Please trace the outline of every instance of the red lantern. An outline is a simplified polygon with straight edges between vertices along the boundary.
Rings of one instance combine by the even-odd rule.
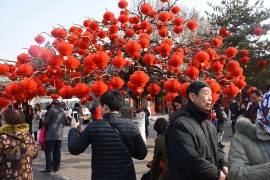
[[[47,93],[46,89],[42,86],[41,86],[37,88],[37,95],[40,96],[45,96]]]
[[[36,90],[37,88],[37,83],[33,80],[35,79],[24,79],[24,80],[20,82],[20,84],[21,88],[27,92],[32,92]]]
[[[78,97],[78,98],[82,98],[88,96],[91,91],[90,87],[86,84],[84,83],[78,83],[73,89],[73,91],[74,95]]]
[[[233,84],[229,84],[231,85],[228,85],[224,88],[223,93],[229,97],[235,97],[239,92],[240,91],[238,87],[237,87]]]
[[[95,81],[95,82],[91,87],[92,92],[93,92],[96,97],[100,97],[108,90],[108,86],[102,81]]]
[[[229,61],[226,65],[226,66],[227,71],[233,72],[234,71],[241,66],[239,64],[237,61],[231,60],[233,61]]]
[[[235,82],[235,85],[240,89],[244,89],[244,88],[247,84],[244,80],[240,79],[239,80]]]
[[[204,51],[201,51],[199,52],[195,55],[194,60],[195,58],[198,62],[203,63],[209,60],[210,57],[208,53]]]
[[[74,48],[73,47],[69,42],[60,42],[62,43],[58,44],[56,48],[60,55],[64,56],[68,56],[72,54]]]
[[[57,94],[53,94],[52,93],[51,98],[54,100],[59,98],[59,95]]]
[[[237,54],[238,50],[233,47],[230,47],[226,49],[225,53],[227,58],[231,59]]]
[[[148,75],[143,71],[135,71],[133,75],[130,76],[130,81],[133,85],[134,83],[134,86],[139,87],[144,87],[146,84],[150,79]]]
[[[8,84],[5,88],[5,92],[10,95],[14,95],[20,93],[21,91],[21,86],[19,84],[15,83],[12,83]]]
[[[114,89],[121,89],[123,86],[125,82],[119,77],[113,77],[111,81],[110,80],[110,84],[113,88]]]
[[[195,31],[198,25],[196,21],[190,20],[187,24],[188,29],[192,30],[190,31]]]
[[[153,54],[149,53],[147,55],[146,53],[142,59],[142,61],[146,64],[151,65],[149,66],[153,66],[155,60],[156,60]]]
[[[2,108],[6,108],[8,106],[9,102],[9,100],[8,99],[4,97],[0,97],[0,107]]]
[[[186,70],[185,73],[191,80],[195,80],[198,76],[199,75],[199,71],[198,68],[197,68],[193,66],[189,66]]]
[[[124,90],[121,90],[120,93],[124,96],[128,95],[126,94],[128,93]]]
[[[8,71],[9,73],[9,69],[10,70],[8,65],[4,64],[0,64],[0,75],[3,75],[7,73]]]
[[[166,94],[165,97],[166,102],[172,102],[173,99],[177,96],[179,95],[176,93],[175,93],[170,92]]]
[[[263,68],[267,66],[268,62],[267,60],[259,60],[257,64],[260,68]]]
[[[213,63],[212,63],[210,67],[211,70],[216,73],[221,72],[223,69],[223,64],[222,64],[218,61]]]
[[[190,84],[190,82],[185,82],[187,83],[183,83],[180,88],[178,92],[179,92],[179,95],[180,93],[183,97],[187,97],[186,90],[187,88]]]
[[[211,79],[205,81],[210,85],[212,93],[216,93],[220,90],[220,86],[215,80]]]
[[[183,62],[183,55],[181,54],[178,54],[174,55],[170,58],[169,63],[171,66],[175,67],[179,67]]]
[[[253,32],[253,34],[257,36],[261,36],[263,33],[263,29],[261,28],[255,28]]]
[[[16,74],[20,76],[26,77],[30,77],[33,73],[33,69],[32,66],[31,66],[27,64],[24,64],[20,65],[16,71]]]
[[[110,57],[104,52],[98,52],[94,54],[93,57],[93,61],[99,69],[104,70],[105,70],[105,68],[110,60]]]
[[[122,69],[121,68],[126,65],[126,60],[121,56],[117,56],[112,60],[112,64],[118,69]]]
[[[177,81],[179,80],[174,79],[170,79],[166,81],[165,81],[163,85],[163,86],[167,92],[175,92],[179,91],[179,90],[181,86],[181,84]]]
[[[152,99],[153,99],[151,95],[148,95],[146,98],[147,101],[152,101]]]
[[[155,83],[151,83],[147,88],[147,93],[148,91],[151,95],[155,95],[159,93],[161,89],[160,86]]]
[[[71,99],[74,93],[73,92],[73,88],[70,86],[63,86],[58,92],[59,95],[64,99]]]

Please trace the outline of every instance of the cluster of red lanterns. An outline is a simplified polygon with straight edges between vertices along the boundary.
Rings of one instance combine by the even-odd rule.
[[[208,40],[196,39],[192,42],[192,48],[182,45],[171,37],[180,36],[182,32],[187,31],[193,32],[198,28],[198,23],[192,19],[188,20],[183,19],[180,14],[180,8],[176,5],[169,8],[156,9],[144,1],[140,3],[138,15],[127,10],[128,2],[124,0],[119,0],[118,6],[121,10],[118,17],[113,13],[108,11],[104,13],[102,22],[86,19],[81,26],[72,26],[66,29],[62,28],[54,28],[50,34],[55,38],[50,48],[40,46],[45,42],[45,38],[40,34],[34,38],[38,45],[29,46],[28,53],[18,54],[16,65],[0,64],[0,75],[4,76],[8,75],[10,80],[17,80],[5,87],[5,92],[0,95],[0,106],[6,106],[8,100],[15,104],[30,100],[36,96],[51,96],[54,100],[60,96],[66,100],[74,96],[79,97],[83,105],[93,98],[90,93],[98,97],[111,89],[120,89],[122,94],[126,95],[127,91],[121,90],[125,84],[122,74],[133,70],[127,85],[132,93],[139,97],[146,91],[150,94],[145,98],[150,101],[163,89],[167,90],[166,101],[170,102],[176,95],[180,94],[186,97],[186,89],[192,81],[202,79],[210,84],[213,94],[213,104],[222,92],[225,96],[236,96],[246,85],[245,78],[239,63],[246,65],[249,61],[248,51],[243,48],[239,62],[234,59],[239,51],[233,47],[228,47],[223,54],[219,51],[223,44],[223,39],[231,35],[226,28],[220,28],[219,35]],[[154,66],[160,69],[164,82],[159,81],[162,77],[150,78],[148,73]],[[260,37],[263,33],[263,28],[255,28],[253,34]],[[268,60],[260,60],[257,65],[263,69],[267,64]],[[152,40],[153,29],[157,29],[158,42]],[[181,75],[187,77],[187,81],[179,81]],[[42,63],[41,67],[34,65],[39,59]],[[161,0],[165,8],[169,0]],[[51,91],[44,87],[54,87]],[[91,86],[89,79],[94,80]]]

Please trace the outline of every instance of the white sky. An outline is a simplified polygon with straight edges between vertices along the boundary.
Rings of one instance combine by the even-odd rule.
[[[0,0],[0,24],[1,28],[0,32],[0,59],[16,60],[17,56],[21,53],[27,53],[27,50],[22,48],[29,48],[31,44],[36,44],[34,40],[36,35],[42,32],[46,32],[50,34],[51,30],[59,24],[67,28],[75,24],[82,24],[86,17],[90,17],[100,21],[103,15],[107,10],[118,14],[119,10],[117,5],[120,0],[42,0]],[[203,13],[208,7],[207,2],[213,2],[213,4],[217,4],[222,0],[179,0],[179,4],[191,8],[195,7],[195,8]],[[270,0],[265,0],[264,4],[266,7],[270,7]],[[43,35],[46,39],[49,36]],[[256,0],[251,0],[249,1],[253,2]]]

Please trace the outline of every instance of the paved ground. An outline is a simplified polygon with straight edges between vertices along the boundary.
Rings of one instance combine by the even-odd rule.
[[[44,152],[40,151],[40,146],[39,149],[39,154],[37,158],[33,162],[34,179],[41,180],[80,180],[91,179],[91,165],[90,161],[91,155],[91,148],[88,148],[84,153],[77,156],[72,155],[68,152],[67,145],[67,135],[70,128],[68,125],[64,130],[64,139],[62,145],[62,154],[61,167],[60,171],[56,173],[52,173],[49,175],[44,175],[39,172],[45,168],[45,156]],[[143,160],[134,160],[135,167],[137,176],[137,179],[140,179],[143,174],[149,170],[145,165],[152,159],[153,155],[154,140],[157,135],[153,129],[153,121],[151,121],[149,128],[150,133],[150,137],[147,141],[148,153],[147,157]],[[225,132],[223,144],[225,145],[224,151],[228,154],[231,137],[230,138],[231,132],[230,125],[226,124],[225,128]]]

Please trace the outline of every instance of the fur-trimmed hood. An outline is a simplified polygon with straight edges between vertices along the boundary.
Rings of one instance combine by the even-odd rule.
[[[244,135],[249,137],[253,139],[268,140],[270,140],[270,135],[264,131],[263,127],[256,122],[254,125],[249,118],[241,117],[237,120],[236,125],[236,132]]]
[[[0,134],[4,134],[15,135],[16,133],[28,131],[29,129],[29,125],[26,123],[22,124],[16,125],[7,125],[0,128]]]

